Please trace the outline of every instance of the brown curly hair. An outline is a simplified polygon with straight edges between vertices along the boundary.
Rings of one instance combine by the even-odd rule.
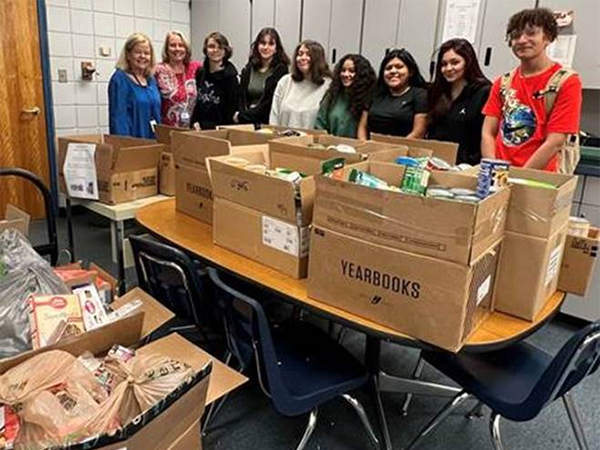
[[[558,27],[553,12],[547,8],[534,8],[532,9],[526,9],[519,12],[510,17],[506,31],[506,39],[510,47],[511,44],[511,40],[522,33],[529,26],[541,27],[547,38],[552,42],[555,40],[558,34]]]

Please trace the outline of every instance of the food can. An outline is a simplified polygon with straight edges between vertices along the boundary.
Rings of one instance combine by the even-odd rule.
[[[473,190],[465,188],[450,188],[449,190],[456,196],[473,196],[477,194],[477,192]]]
[[[454,197],[454,200],[463,202],[468,203],[479,203],[481,199],[478,196],[474,195],[458,195]]]
[[[427,189],[426,194],[427,197],[443,199],[453,199],[455,196],[450,190],[431,187]]]
[[[510,162],[502,160],[484,158],[481,160],[478,181],[477,195],[481,200],[494,192],[507,185],[510,165]]]
[[[427,161],[427,168],[430,170],[448,171],[451,169],[451,165],[444,160],[440,158],[434,157],[430,157]]]
[[[570,217],[568,227],[568,234],[571,235],[583,237],[587,237],[589,233],[590,227],[591,226],[589,220],[581,217]]]

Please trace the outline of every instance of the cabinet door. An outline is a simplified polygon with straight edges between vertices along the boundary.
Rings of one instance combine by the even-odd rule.
[[[275,9],[275,0],[251,0],[251,38],[253,41],[260,30],[266,27],[274,27]]]
[[[203,60],[204,56],[202,51],[205,37],[211,32],[218,28],[219,20],[219,0],[196,0],[191,3],[191,44],[194,59]]]
[[[509,71],[518,64],[518,60],[513,54],[505,39],[506,29],[510,16],[523,9],[535,7],[535,0],[505,0],[499,1],[491,0],[487,0],[482,21],[482,30],[479,44],[475,48],[479,50],[478,55],[480,64],[485,75],[492,80]]]
[[[302,14],[302,40],[310,39],[317,41],[322,44],[327,53],[329,48],[330,25],[332,0],[304,0],[303,4],[304,8]]]
[[[290,58],[292,58],[294,50],[300,39],[300,20],[302,12],[301,9],[301,2],[294,0],[275,0],[275,9],[274,14],[275,26],[281,37],[284,48]]]
[[[346,54],[350,53],[357,54],[360,52],[360,34],[363,11],[363,0],[332,0],[330,33],[328,59],[332,66]]]
[[[365,6],[362,42],[362,55],[366,57],[371,63],[378,74],[380,64],[387,50],[390,50],[396,46],[396,38],[398,30],[398,22],[400,7],[400,0],[366,0]]]
[[[432,59],[435,48],[436,36],[436,27],[438,19],[440,4],[440,0],[401,0],[399,18],[396,46],[400,48],[404,47],[412,54],[418,64],[420,71],[427,81],[430,77],[430,63]]]
[[[600,41],[600,27],[598,21],[600,17],[600,1],[596,0],[540,0],[540,6],[547,7],[553,10],[567,11],[574,10],[574,20],[571,31],[577,35],[577,41],[574,54],[573,67],[580,74],[584,88],[592,89],[600,89],[600,53],[598,50],[598,44]]]
[[[219,26],[218,30],[226,36],[233,47],[233,54],[231,61],[239,71],[247,62],[249,55],[249,49],[251,41],[250,18],[250,2],[247,0],[227,0],[219,2]]]

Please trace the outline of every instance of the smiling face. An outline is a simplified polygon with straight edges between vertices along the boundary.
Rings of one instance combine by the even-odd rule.
[[[149,67],[151,63],[152,57],[152,53],[149,42],[138,42],[131,50],[127,55],[127,59],[130,67],[133,72],[145,72]]]
[[[410,76],[410,72],[408,68],[400,58],[392,58],[386,65],[384,69],[384,81],[391,91],[396,92],[402,91],[404,89],[408,86]]]
[[[550,43],[550,39],[546,35],[542,27],[529,25],[520,31],[513,31],[509,37],[510,46],[515,56],[521,60],[529,60],[534,59],[545,53],[546,49]]]
[[[217,64],[221,64],[223,61],[225,55],[225,51],[214,38],[209,38],[206,47],[206,53],[208,58],[212,63]]]
[[[341,69],[340,74],[340,80],[344,88],[349,88],[354,82],[356,74],[356,69],[353,59],[347,58],[344,62]]]
[[[299,71],[304,75],[309,75],[311,68],[311,57],[310,53],[308,49],[305,45],[301,45],[298,51],[296,58],[296,65]]]
[[[272,36],[267,34],[258,42],[258,52],[260,56],[263,63],[269,63],[273,58],[276,53],[277,49],[277,45],[275,40]]]
[[[173,64],[182,63],[187,55],[187,49],[183,41],[179,35],[175,34],[170,34],[168,42],[167,51],[169,63]]]
[[[449,49],[442,57],[441,65],[440,69],[442,74],[448,83],[454,83],[459,81],[463,79],[465,75],[466,60],[452,49]]]

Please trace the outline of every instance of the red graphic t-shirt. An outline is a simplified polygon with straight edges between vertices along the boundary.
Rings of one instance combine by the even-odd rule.
[[[195,78],[195,73],[202,64],[198,61],[191,61],[186,67],[184,73],[178,74],[166,63],[159,63],[156,67],[155,76],[161,95],[161,123],[172,126],[189,127],[190,118],[196,102],[197,92]]]
[[[571,75],[562,85],[556,97],[553,108],[548,118],[546,114],[543,96],[536,98],[534,94],[545,89],[552,75],[562,67],[556,62],[552,67],[537,75],[525,78],[518,67],[507,91],[504,103],[500,91],[501,77],[494,82],[487,102],[483,109],[483,113],[487,116],[493,116],[500,120],[498,133],[496,137],[496,157],[509,161],[516,166],[524,166],[530,158],[544,142],[549,133],[561,133],[570,134],[579,132],[582,97],[582,85],[578,75]],[[558,171],[557,159],[555,155],[549,162],[544,170],[551,171]]]

